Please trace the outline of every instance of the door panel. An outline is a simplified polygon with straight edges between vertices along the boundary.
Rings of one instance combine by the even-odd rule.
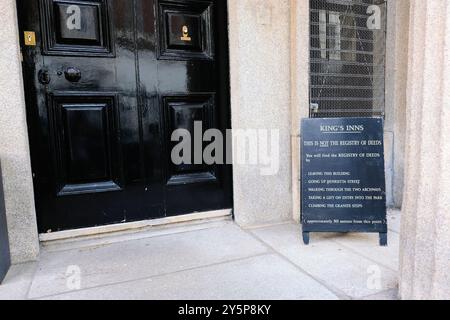
[[[194,130],[194,121],[201,121],[203,129],[215,128],[224,132],[230,125],[228,87],[227,22],[225,1],[87,0],[26,0],[17,2],[22,31],[36,31],[37,46],[22,46],[27,109],[39,231],[46,232],[163,217],[201,211],[231,208],[231,167],[218,165],[213,166],[185,164],[173,165],[170,155],[174,144],[170,139],[173,132],[178,129]]]
[[[207,130],[217,127],[214,117],[215,113],[215,99],[214,95],[199,95],[164,97],[163,102],[164,113],[166,114],[166,125],[165,130],[168,134],[167,138],[168,150],[170,154],[167,154],[168,164],[168,171],[167,184],[170,186],[188,184],[211,182],[217,182],[216,171],[215,166],[207,166],[201,158],[196,157],[196,144],[192,142],[191,149],[190,159],[189,163],[175,164],[171,160],[171,154],[178,142],[171,141],[170,136],[173,132],[179,129],[183,129],[190,133],[191,139],[202,139],[195,134],[202,134]],[[198,143],[200,150],[201,155],[206,145]],[[195,123],[201,123],[201,127],[195,133]]]
[[[97,96],[93,95],[87,96],[78,93],[71,96],[50,96],[51,137],[54,145],[55,168],[57,169],[57,195],[61,196],[121,190],[119,179],[122,169],[121,160],[119,156],[119,140],[117,128],[118,120],[116,100],[117,96]]]
[[[60,0],[40,0],[41,4],[41,21],[43,32],[43,51],[45,55],[92,56],[107,56],[113,54],[113,44],[111,40],[111,36],[110,9],[106,0],[100,1],[82,1]]]
[[[165,144],[165,157],[169,159],[174,144],[169,141],[172,134],[176,129],[186,129],[192,134],[195,121],[201,121],[203,132],[213,128],[221,130],[224,135],[229,125],[229,113],[221,114],[219,110],[227,110],[229,104],[227,90],[221,82],[224,78],[228,88],[228,70],[221,69],[220,59],[227,60],[226,50],[216,53],[215,48],[226,42],[227,22],[221,14],[226,13],[226,1],[157,1],[159,8],[158,20],[161,54],[158,60],[158,92],[167,124],[164,128]],[[166,194],[166,215],[221,209],[225,202],[231,206],[230,175],[232,169],[224,165],[208,166],[204,164],[175,166],[171,163],[165,170]]]
[[[159,27],[160,39],[159,43],[160,51],[160,58],[165,59],[177,59],[177,60],[198,58],[199,59],[212,59],[214,54],[214,44],[212,39],[213,31],[213,2],[187,1],[159,1]]]

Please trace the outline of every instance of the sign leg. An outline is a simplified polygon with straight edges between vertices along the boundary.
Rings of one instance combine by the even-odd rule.
[[[303,241],[305,245],[309,245],[310,241],[310,233],[308,232],[303,232]]]
[[[387,246],[388,244],[388,238],[387,233],[381,233],[379,234],[380,240],[380,246]]]

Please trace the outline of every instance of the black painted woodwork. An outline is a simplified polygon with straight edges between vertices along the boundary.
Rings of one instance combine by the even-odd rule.
[[[184,59],[188,60],[193,58],[202,59],[214,59],[214,45],[213,36],[214,32],[213,15],[213,9],[214,3],[198,1],[189,3],[166,1],[159,1],[159,29],[160,41],[158,42],[159,48],[160,59]],[[190,41],[183,41],[180,36],[179,31],[184,26],[188,26]],[[216,34],[226,32],[223,26],[218,28]]]
[[[1,284],[8,271],[10,267],[11,262],[10,253],[9,241],[6,217],[3,188],[2,178],[2,174],[1,163],[0,166],[0,284]]]
[[[39,229],[41,233],[171,216],[209,210],[232,208],[231,166],[186,165],[176,166],[169,160],[173,144],[170,140],[173,130],[180,128],[192,130],[194,120],[202,120],[204,129],[217,128],[224,133],[230,126],[227,15],[226,0],[166,0],[17,0],[19,15],[30,143]],[[24,46],[23,31],[36,31],[37,46]],[[68,21],[78,10],[74,5],[79,7],[81,21]],[[182,31],[187,27],[187,36]]]
[[[42,51],[44,55],[71,56],[112,56],[114,53],[114,43],[111,38],[111,35],[113,27],[110,21],[110,8],[107,0],[89,1],[53,0],[39,0],[40,4],[40,24],[42,35]],[[69,17],[75,12],[70,10],[71,5],[79,5],[81,18],[80,23],[80,29],[71,29],[66,28],[67,22],[62,20]]]

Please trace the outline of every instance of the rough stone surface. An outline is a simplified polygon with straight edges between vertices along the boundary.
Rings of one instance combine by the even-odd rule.
[[[387,26],[386,43],[385,66],[385,100],[384,131],[385,153],[386,183],[386,199],[388,207],[394,207],[394,190],[393,192],[394,183],[393,179],[394,175],[393,169],[394,165],[394,150],[395,144],[394,142],[396,137],[394,132],[395,118],[395,110],[397,107],[395,104],[395,98],[396,94],[393,89],[395,84],[396,71],[395,50],[396,29],[395,28],[395,17],[396,13],[395,8],[395,1],[387,1]]]
[[[387,22],[386,55],[386,68],[385,81],[386,85],[385,116],[385,136],[387,136],[386,153],[386,168],[390,168],[386,172],[387,181],[389,182],[387,190],[387,202],[389,207],[401,208],[403,193],[404,157],[406,125],[406,88],[408,61],[405,54],[407,51],[408,42],[409,12],[409,1],[387,1]]]
[[[385,163],[385,167],[386,189],[386,203],[388,207],[394,207],[394,195],[393,191],[394,183],[393,179],[394,177],[394,171],[393,167],[394,163],[394,153],[393,155],[394,147],[394,136],[392,132],[385,131],[384,136],[384,143]]]
[[[392,82],[387,84],[388,90],[393,96],[393,107],[392,111],[393,119],[394,144],[393,153],[393,199],[395,208],[401,208],[403,199],[404,188],[405,154],[406,116],[407,100],[406,90],[408,71],[408,60],[405,54],[408,50],[409,32],[409,1],[404,1],[399,0],[395,1],[388,1],[389,6],[388,10],[391,8],[394,13],[392,17],[391,30],[388,35],[393,33],[395,36],[393,48],[390,52],[393,54],[394,70],[388,72],[393,72]]]
[[[405,192],[401,233],[400,295],[404,299],[450,299],[450,252],[449,248],[450,238],[450,94],[450,2],[446,0],[425,1],[410,0],[411,17],[409,55],[407,128]]]
[[[12,259],[12,263],[18,263],[35,260],[39,251],[35,210],[28,140],[21,66],[19,55],[18,29],[15,0],[1,0],[0,5],[0,20],[2,21],[0,51],[0,161],[2,161],[6,211],[7,217]]]
[[[280,166],[278,174],[267,176],[261,175],[261,166],[244,165],[234,164],[234,209],[236,220],[241,226],[257,225],[277,221],[290,220],[292,216],[291,166],[290,69],[290,0],[273,1],[251,0],[241,0],[239,1],[229,1],[229,13],[231,92],[232,124],[233,129],[270,129],[279,130],[280,141],[279,148],[279,158]]]

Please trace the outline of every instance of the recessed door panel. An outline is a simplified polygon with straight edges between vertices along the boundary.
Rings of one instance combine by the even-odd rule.
[[[182,60],[189,59],[212,59],[214,54],[214,44],[212,40],[213,34],[213,2],[189,1],[159,1],[159,19],[160,39],[159,43],[160,51],[160,59],[167,59]]]
[[[101,8],[99,4],[82,5],[70,3],[58,2],[54,2],[55,28],[57,43],[87,45],[92,44],[97,45],[101,45],[101,39],[100,35],[101,31]]]
[[[201,17],[197,15],[176,13],[167,13],[165,18],[167,26],[167,48],[177,50],[187,50],[201,52],[202,50],[202,38]]]
[[[167,154],[169,171],[168,180],[169,185],[200,183],[217,181],[215,174],[215,167],[206,165],[202,156],[205,145],[202,140],[205,132],[209,129],[216,128],[214,118],[215,110],[214,95],[193,95],[189,96],[180,96],[164,97],[163,102],[167,115],[167,126],[166,126],[168,141],[167,140],[169,154]],[[185,139],[190,139],[190,149],[188,155],[183,154],[186,149],[176,153],[175,155],[183,159],[187,159],[187,162],[176,163],[172,157],[172,152],[176,147],[179,142],[172,140],[172,134],[178,130],[184,130],[179,134]]]
[[[119,170],[122,164],[119,157],[118,134],[117,127],[118,123],[115,96],[108,97],[90,96],[78,94],[74,96],[51,96],[53,121],[52,130],[52,135],[54,142],[54,155],[58,169],[57,190],[58,196],[114,191],[121,190],[119,183]]]
[[[41,22],[43,33],[43,50],[45,54],[52,55],[68,55],[111,56],[113,53],[113,47],[111,39],[111,27],[109,9],[107,0],[88,1],[62,0],[40,0],[41,6]]]

